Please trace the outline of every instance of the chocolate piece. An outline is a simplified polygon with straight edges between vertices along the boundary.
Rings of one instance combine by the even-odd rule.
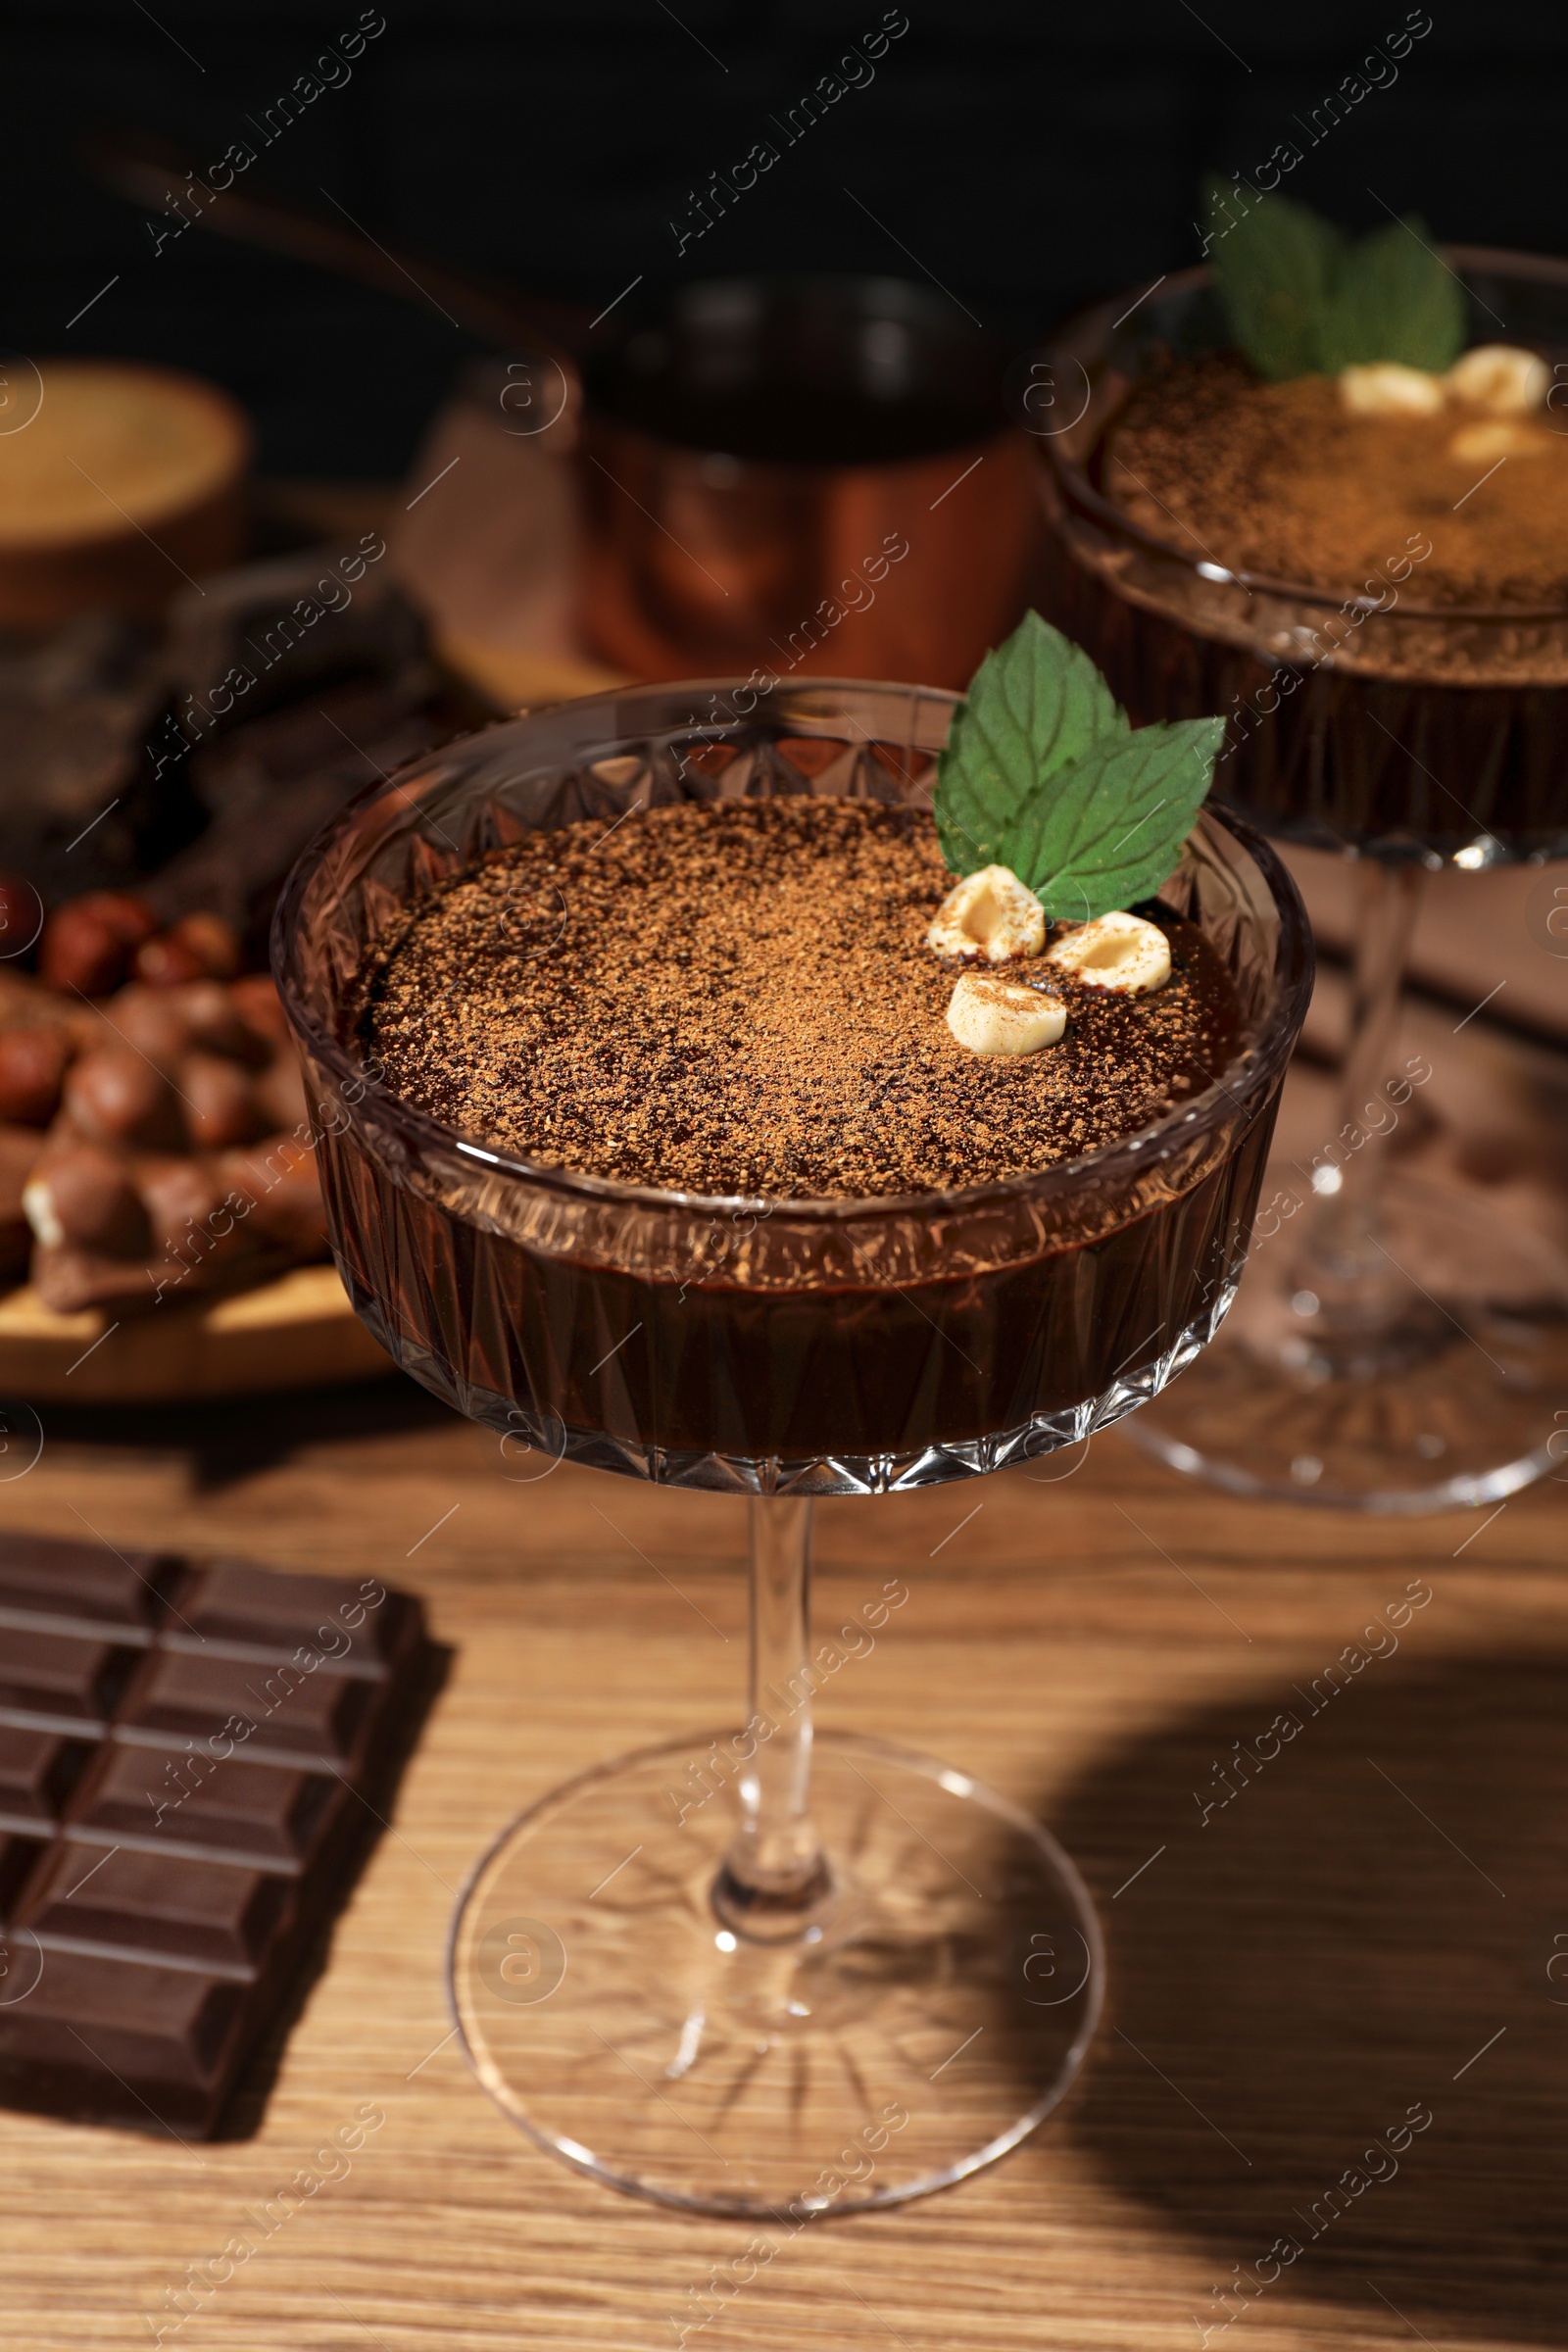
[[[83,1843],[117,1844],[158,1852],[194,1851],[215,1860],[269,1869],[286,1876],[301,1875],[329,1818],[342,1811],[351,1794],[338,1777],[193,1751],[175,1754],[111,1740],[98,1751],[91,1779],[73,1807],[69,1837]],[[22,1806],[32,1786],[12,1799],[5,1747],[0,1749],[0,1823],[28,1826]],[[43,1735],[0,1732],[0,1740],[31,1738],[43,1743]],[[64,1757],[83,1752],[57,1740],[51,1744]],[[35,1780],[52,1767],[46,1756],[32,1766]]]
[[[234,1559],[199,1565],[23,1537],[0,1540],[0,2103],[71,2118],[211,2136],[237,2076],[352,1881],[355,1846],[388,1803],[381,1785],[427,1681],[430,1656],[417,1601],[377,1583],[285,1576]]]
[[[30,1989],[0,2010],[0,2092],[9,2103],[78,2121],[110,2121],[205,2136],[242,2052],[253,1988],[236,1982],[133,1958],[52,1950],[31,1934],[17,1932],[6,1939],[11,1968],[5,1981],[25,1984],[33,1968],[39,1971]]]
[[[194,1965],[251,1983],[267,1946],[280,1928],[292,1897],[291,1882],[254,1870],[188,1856],[116,1847],[96,1850],[66,1841],[52,1849],[13,1911],[13,1927],[30,1929],[49,1949],[84,1952],[141,1950],[178,1968]]]
[[[78,1640],[60,1634],[15,1631],[8,1634],[0,1663],[0,1723],[99,1736],[106,1730],[109,1712],[124,1679],[126,1654],[104,1642]]]
[[[19,1890],[24,1886],[45,1848],[35,1838],[24,1834],[0,1834],[0,1921],[8,1920]],[[12,1988],[18,1975],[18,1955],[7,1938],[0,1935],[0,2001],[14,1997]]]
[[[146,1663],[116,1726],[120,1739],[152,1745],[188,1747],[193,1740],[222,1757],[242,1742],[248,1755],[328,1772],[345,1769],[353,1759],[359,1736],[368,1721],[371,1694],[366,1683],[341,1675],[322,1675],[289,1658],[273,1665],[250,1665],[234,1660],[182,1654],[160,1647]]]
[[[382,1679],[407,1638],[407,1622],[416,1603],[371,1585],[379,1600],[356,1599],[345,1607],[342,1585],[328,1578],[290,1577],[285,1591],[276,1591],[277,1579],[261,1577],[251,1563],[223,1559],[188,1572],[172,1596],[178,1616],[165,1638],[165,1647],[247,1660],[268,1661],[291,1657],[301,1644],[301,1626],[314,1609],[319,1619],[306,1640],[343,1674]]]
[[[103,1546],[42,1537],[9,1536],[0,1542],[0,1626],[71,1634],[79,1639],[110,1638],[123,1645],[146,1646],[163,1615],[162,1592],[177,1566],[172,1556],[138,1549],[122,1553]]]
[[[93,1751],[84,1744],[45,1731],[9,1725],[0,1727],[0,1828],[24,1832],[48,1832],[58,1820],[63,1802],[80,1773],[82,1761]]]

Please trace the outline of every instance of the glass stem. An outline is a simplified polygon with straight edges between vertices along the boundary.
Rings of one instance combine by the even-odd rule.
[[[1385,1089],[1394,1074],[1392,1059],[1398,1026],[1404,973],[1426,875],[1424,868],[1414,862],[1390,865],[1362,858],[1357,875],[1357,923],[1349,1035],[1343,1068],[1341,1102],[1341,1140],[1351,1154],[1342,1165],[1342,1184],[1336,1200],[1359,1204],[1364,1221],[1373,1217],[1388,1162],[1387,1138],[1393,1132]]]
[[[1389,1162],[1389,1141],[1399,1120],[1390,1091],[1404,971],[1426,872],[1416,863],[1386,864],[1368,858],[1359,863],[1349,1036],[1343,1065],[1339,1129],[1331,1145],[1318,1155],[1312,1184],[1318,1204],[1294,1267],[1298,1302],[1328,1341],[1338,1334],[1354,1349],[1410,1324],[1416,1293],[1379,1245],[1379,1209]]]
[[[713,1907],[725,1925],[755,1940],[783,1941],[806,1936],[819,1919],[832,1894],[832,1883],[809,1812],[813,1675],[809,1655],[810,1499],[768,1497],[750,1501],[751,1576],[749,1719],[742,1740],[748,1749],[738,1784],[742,1820],[713,1888]]]

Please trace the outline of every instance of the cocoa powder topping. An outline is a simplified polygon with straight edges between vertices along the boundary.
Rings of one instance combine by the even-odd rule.
[[[1173,978],[1151,997],[1118,1000],[1032,963],[1006,967],[1013,978],[1033,973],[1066,999],[1069,1025],[1060,1044],[1027,1056],[977,1057],[955,1042],[944,1019],[958,968],[936,959],[923,936],[951,883],[929,818],[882,805],[808,796],[679,806],[542,832],[459,873],[413,906],[364,977],[361,1043],[386,1064],[386,1084],[445,1125],[536,1161],[626,1182],[708,1194],[808,1198],[890,1196],[964,1187],[1047,1167],[1133,1132],[1207,1084],[1234,1048],[1234,992],[1213,952],[1195,928],[1170,916]]]

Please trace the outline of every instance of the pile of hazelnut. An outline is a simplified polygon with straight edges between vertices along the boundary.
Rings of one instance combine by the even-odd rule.
[[[300,1073],[273,986],[267,974],[242,974],[239,940],[220,915],[193,912],[164,930],[135,897],[98,893],[63,905],[44,920],[37,944],[37,978],[15,975],[0,998],[0,1211],[26,1219],[32,1286],[45,1304],[63,1312],[95,1305],[120,1316],[248,1284],[325,1253],[324,1222]],[[17,891],[0,882],[0,933],[11,926]]]

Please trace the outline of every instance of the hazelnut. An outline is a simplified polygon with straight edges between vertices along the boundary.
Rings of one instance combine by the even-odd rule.
[[[40,947],[39,969],[43,979],[58,990],[91,996],[110,993],[126,979],[133,951],[155,930],[153,916],[139,901],[125,894],[92,893],[62,905],[45,921]]]
[[[161,994],[177,1009],[185,1024],[191,1042],[211,1052],[221,1054],[254,1067],[263,1066],[271,1059],[271,1044],[244,1019],[235,987],[212,978],[195,981]]]
[[[241,1018],[251,1030],[278,1044],[290,1043],[290,1032],[276,989],[270,975],[263,973],[244,975],[232,983],[230,995]]]
[[[1066,926],[1044,958],[1048,965],[1074,974],[1084,986],[1123,995],[1143,995],[1160,988],[1171,975],[1169,938],[1159,926],[1127,911],[1117,910],[1078,925]]]
[[[219,1149],[248,1142],[267,1124],[259,1113],[254,1080],[236,1061],[212,1054],[192,1053],[181,1065],[178,1081],[191,1142],[200,1149]]]
[[[59,1106],[68,1054],[67,1041],[61,1032],[39,1026],[0,1032],[0,1118],[37,1127],[47,1126]]]
[[[194,1235],[204,1244],[197,1255],[212,1255],[219,1245],[212,1227],[225,1189],[208,1164],[191,1156],[151,1158],[138,1169],[138,1188],[150,1225],[155,1251],[172,1252],[190,1246]]]
[[[168,1074],[172,1073],[195,1041],[194,1029],[176,993],[133,982],[117,993],[105,1014],[116,1036]]]
[[[87,1145],[52,1151],[39,1162],[24,1190],[24,1206],[35,1236],[48,1248],[76,1245],[127,1257],[145,1255],[150,1238],[146,1213],[124,1168],[110,1154]]]
[[[172,931],[147,940],[136,951],[132,965],[137,979],[153,987],[172,987],[204,977],[207,969],[195,948]]]
[[[232,926],[221,916],[212,911],[196,911],[181,918],[171,927],[168,936],[171,942],[177,942],[197,957],[203,973],[218,979],[230,980],[238,971],[241,958],[240,941]]]
[[[935,954],[947,959],[984,960],[992,964],[1037,956],[1046,941],[1046,919],[1042,904],[1010,868],[994,862],[965,877],[949,892],[928,929],[925,942]]]
[[[1535,352],[1523,347],[1492,344],[1471,348],[1447,371],[1446,381],[1453,394],[1467,403],[1498,416],[1527,414],[1545,405],[1553,379],[1546,362]]]
[[[1338,380],[1342,406],[1350,414],[1372,416],[1425,416],[1435,414],[1445,406],[1446,390],[1443,378],[1432,372],[1393,362],[1348,366],[1340,372]]]
[[[1470,466],[1498,464],[1503,459],[1539,455],[1552,449],[1551,433],[1539,425],[1513,417],[1500,417],[1494,420],[1466,424],[1452,435],[1447,445],[1447,457]]]
[[[1058,1042],[1065,1028],[1065,1007],[1060,998],[991,972],[968,970],[957,980],[947,1011],[948,1026],[957,1043],[973,1054],[986,1056],[1029,1054]]]
[[[0,959],[9,960],[25,956],[38,944],[44,921],[44,909],[41,898],[31,884],[18,875],[0,873]]]
[[[278,1055],[270,1068],[261,1073],[256,1080],[256,1099],[261,1108],[267,1130],[296,1128],[308,1119],[308,1104],[303,1076],[296,1057],[290,1053]]]
[[[266,1137],[245,1152],[226,1154],[221,1164],[224,1182],[253,1203],[247,1222],[254,1236],[302,1257],[324,1252],[327,1239],[325,1215],[313,1150],[288,1135]]]
[[[117,1045],[93,1048],[80,1055],[68,1071],[64,1089],[65,1106],[81,1135],[92,1143],[132,1144],[151,1149],[177,1147],[183,1140],[179,1099],[167,1078],[129,1048]]]

